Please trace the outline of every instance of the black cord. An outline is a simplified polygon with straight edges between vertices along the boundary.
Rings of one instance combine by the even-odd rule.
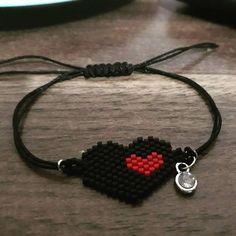
[[[0,66],[10,65],[8,63],[15,63],[23,60],[25,61],[34,59],[35,60],[45,61],[67,68],[62,70],[35,70],[27,71],[29,70],[17,71],[6,71],[0,72],[0,75],[27,74],[59,74],[55,79],[41,86],[24,96],[16,106],[13,116],[13,129],[15,146],[21,157],[26,161],[41,168],[52,169],[58,169],[58,161],[47,161],[35,156],[34,154],[30,152],[23,142],[21,136],[23,119],[29,111],[32,104],[48,89],[55,84],[66,80],[70,80],[79,76],[83,76],[87,79],[93,77],[102,77],[125,76],[131,75],[134,71],[136,72],[148,74],[157,74],[169,77],[173,79],[181,81],[187,84],[197,91],[200,96],[206,101],[212,115],[213,125],[210,137],[206,142],[196,149],[198,155],[203,154],[216,139],[220,131],[222,122],[221,115],[213,99],[205,89],[192,80],[181,75],[152,68],[149,66],[167,60],[187,51],[193,49],[212,49],[218,47],[215,43],[200,43],[187,47],[183,47],[175,49],[146,61],[135,65],[130,64],[126,62],[121,63],[117,62],[113,64],[101,64],[89,65],[85,68],[64,63],[51,59],[47,57],[30,55],[11,58],[6,60],[0,61]],[[192,149],[186,146],[185,151],[188,155],[196,155]],[[72,160],[70,165],[79,161],[74,158],[65,160],[64,162]]]

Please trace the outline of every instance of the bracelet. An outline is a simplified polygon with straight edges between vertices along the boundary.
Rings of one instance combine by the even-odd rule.
[[[214,101],[207,91],[201,86],[189,78],[173,73],[164,71],[150,67],[152,65],[166,60],[192,49],[212,49],[218,47],[215,43],[201,43],[187,47],[183,47],[175,49],[158,56],[135,65],[124,62],[117,62],[113,64],[98,64],[81,67],[60,62],[43,56],[27,55],[0,61],[0,65],[6,65],[10,63],[28,60],[42,60],[63,67],[61,70],[36,70],[6,71],[0,72],[0,75],[25,74],[59,74],[56,78],[45,84],[35,89],[23,97],[17,105],[14,111],[13,118],[13,133],[15,146],[22,159],[31,165],[41,168],[61,171],[63,173],[69,176],[77,176],[81,177],[84,185],[96,190],[109,196],[131,204],[135,204],[139,203],[153,192],[159,186],[174,174],[176,174],[175,180],[176,186],[180,191],[186,194],[192,194],[195,190],[197,186],[197,180],[195,176],[190,173],[190,168],[199,160],[199,156],[206,152],[211,145],[216,139],[220,131],[222,123],[221,115]],[[44,160],[31,153],[24,143],[21,136],[22,132],[22,124],[26,115],[29,111],[32,104],[47,90],[54,84],[82,76],[88,79],[99,77],[130,76],[133,72],[147,74],[157,74],[181,81],[187,84],[196,91],[203,99],[206,103],[212,116],[213,124],[212,130],[209,139],[195,150],[189,147],[183,149],[179,148],[173,150],[170,143],[155,137],[137,138],[127,146],[110,141],[104,143],[100,142],[85,151],[81,152],[81,158],[74,158],[62,159],[55,161]]]

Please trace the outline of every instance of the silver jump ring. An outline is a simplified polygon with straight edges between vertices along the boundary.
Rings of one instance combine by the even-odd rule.
[[[182,162],[178,162],[177,164],[176,162],[176,169],[178,173],[182,172],[179,168],[180,165],[184,165],[186,167],[181,168],[187,171],[188,172],[189,171],[189,167],[186,163]]]
[[[58,161],[57,166],[59,171],[62,171],[61,166],[60,168],[61,162],[64,160],[62,159]]]
[[[193,150],[193,151],[195,154],[195,158],[198,159],[198,154],[196,150]]]
[[[196,150],[192,149],[190,149],[194,152],[196,159],[198,159],[198,155],[199,156]],[[187,151],[184,152],[187,154]]]
[[[192,163],[189,165],[186,164],[186,167],[181,168],[185,170],[191,168],[195,163],[196,161],[196,157],[195,156],[191,156],[193,159]]]

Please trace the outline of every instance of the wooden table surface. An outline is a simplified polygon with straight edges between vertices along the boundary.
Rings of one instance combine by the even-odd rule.
[[[118,8],[66,23],[30,29],[5,31],[0,31],[0,58],[3,59],[18,55],[29,54],[40,54],[74,64],[83,65],[94,63],[126,60],[133,63],[138,62],[174,48],[204,41],[214,41],[221,47],[212,53],[193,51],[168,62],[155,66],[166,70],[185,74],[203,86],[213,97],[218,105],[223,117],[223,126],[217,142],[195,167],[193,173],[197,176],[199,183],[196,193],[190,198],[186,198],[176,193],[172,179],[159,189],[140,206],[134,207],[106,197],[83,186],[80,178],[68,178],[57,172],[47,172],[30,169],[19,157],[14,147],[11,122],[13,111],[18,101],[28,92],[50,80],[54,76],[4,76],[0,78],[0,150],[1,154],[0,173],[0,236],[43,235],[139,235],[236,235],[235,172],[236,165],[235,148],[236,127],[235,123],[236,105],[236,32],[232,26],[209,22],[187,13],[183,3],[174,1],[138,0],[129,2]],[[54,86],[33,106],[25,124],[23,134],[24,140],[32,152],[39,156],[49,160],[78,156],[81,150],[88,148],[100,140],[106,141],[111,139],[126,145],[138,136],[154,136],[171,141],[173,147],[184,147],[189,145],[196,148],[208,138],[212,125],[209,113],[205,104],[194,91],[184,84],[159,76],[150,76],[135,74],[128,78],[85,80],[80,78]],[[48,67],[34,62],[33,66]],[[30,66],[20,64],[22,69]]]

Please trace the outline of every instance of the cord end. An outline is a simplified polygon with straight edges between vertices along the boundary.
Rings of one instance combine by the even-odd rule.
[[[219,46],[219,45],[215,43],[210,43],[209,48],[213,48],[212,49],[220,47]]]
[[[63,160],[59,160],[58,163],[58,170],[63,172],[63,173],[68,175],[69,176],[77,176],[82,174],[82,160],[75,158],[71,158],[69,159]]]
[[[201,43],[194,46],[197,48],[203,48],[210,49],[214,49],[219,47],[220,46],[215,43],[207,42],[203,43]]]
[[[206,52],[210,52],[209,53],[213,51],[214,49],[219,47],[220,46],[214,43],[210,43],[207,48],[206,51]]]

